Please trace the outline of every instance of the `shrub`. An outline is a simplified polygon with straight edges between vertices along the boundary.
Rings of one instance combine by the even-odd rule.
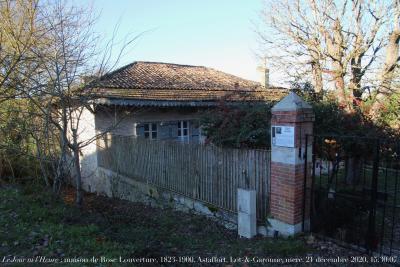
[[[207,142],[210,142],[218,146],[238,148],[270,148],[270,121],[271,117],[270,106],[266,105],[254,105],[248,104],[241,106],[228,106],[222,102],[216,109],[211,109],[204,113],[201,119],[202,128],[207,138]]]
[[[323,94],[318,94],[314,93],[310,85],[296,85],[294,91],[311,105],[315,114],[314,133],[322,135],[338,135],[375,137],[382,138],[399,138],[400,134],[398,129],[392,128],[393,124],[398,126],[395,122],[398,118],[398,101],[400,101],[400,96],[394,97],[390,101],[397,103],[389,105],[388,112],[384,115],[380,121],[376,122],[367,116],[361,107],[356,106],[352,112],[347,111],[337,103],[336,98],[327,92]],[[201,124],[207,138],[207,141],[222,147],[245,148],[259,148],[270,149],[270,129],[271,109],[272,105],[259,105],[244,104],[240,106],[228,106],[226,103],[222,102],[217,108],[211,109],[204,113],[201,119]]]

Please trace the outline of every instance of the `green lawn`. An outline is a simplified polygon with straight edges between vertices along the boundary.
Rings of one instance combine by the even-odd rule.
[[[55,197],[45,189],[35,186],[7,186],[0,189],[0,266],[4,260],[14,256],[23,259],[44,260],[39,256],[45,256],[47,260],[72,258],[73,259],[90,259],[94,257],[98,260],[102,257],[112,260],[121,257],[125,259],[143,257],[160,259],[164,256],[172,256],[167,261],[180,256],[209,257],[215,256],[220,257],[280,257],[300,255],[304,256],[309,251],[302,238],[279,239],[257,238],[251,240],[239,239],[234,231],[229,231],[212,221],[204,217],[170,210],[164,210],[153,208],[139,204],[92,195],[86,195],[84,208],[79,209],[70,204],[73,196],[66,194],[62,199]],[[95,266],[108,266],[111,264],[98,262]],[[83,266],[81,262],[72,266]]]

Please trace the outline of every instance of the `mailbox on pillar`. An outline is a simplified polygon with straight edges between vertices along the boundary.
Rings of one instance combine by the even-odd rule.
[[[294,132],[294,127],[292,126],[283,126],[275,125],[277,126],[272,126],[272,145],[286,147],[294,147],[294,137],[295,139]]]
[[[304,200],[304,182],[311,178],[304,173],[304,164],[309,164],[312,160],[304,157],[306,148],[311,153],[312,145],[310,141],[306,147],[305,137],[312,134],[314,117],[312,107],[291,91],[286,97],[279,102],[272,108],[271,131],[271,193],[269,226],[269,231],[287,236],[295,234],[303,230],[303,222],[309,225],[309,207],[304,207],[310,203]]]

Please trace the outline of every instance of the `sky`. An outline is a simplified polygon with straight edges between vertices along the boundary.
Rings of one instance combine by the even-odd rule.
[[[115,40],[123,41],[127,35],[133,36],[143,33],[133,45],[131,45],[117,65],[122,66],[135,61],[151,61],[204,66],[210,67],[245,78],[258,81],[259,77],[255,67],[260,63],[255,53],[259,47],[255,30],[254,22],[259,16],[262,6],[262,0],[128,0],[91,0],[89,3],[99,15],[95,30],[103,36],[103,43],[112,37],[117,24],[118,30]],[[117,45],[113,51],[120,51]]]

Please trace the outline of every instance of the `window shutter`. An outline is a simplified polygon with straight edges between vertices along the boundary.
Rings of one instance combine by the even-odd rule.
[[[170,137],[170,125],[166,122],[158,124],[158,133],[159,139],[163,140],[171,138]]]
[[[136,132],[137,136],[144,137],[144,124],[138,123],[136,127]]]
[[[198,128],[193,126],[193,124],[191,124],[190,127],[190,133],[191,133],[190,137],[189,137],[192,142],[198,142],[199,140],[199,130]]]
[[[178,121],[173,121],[175,122],[171,122],[170,126],[170,130],[171,136],[169,136],[173,139],[177,139],[178,135]]]

